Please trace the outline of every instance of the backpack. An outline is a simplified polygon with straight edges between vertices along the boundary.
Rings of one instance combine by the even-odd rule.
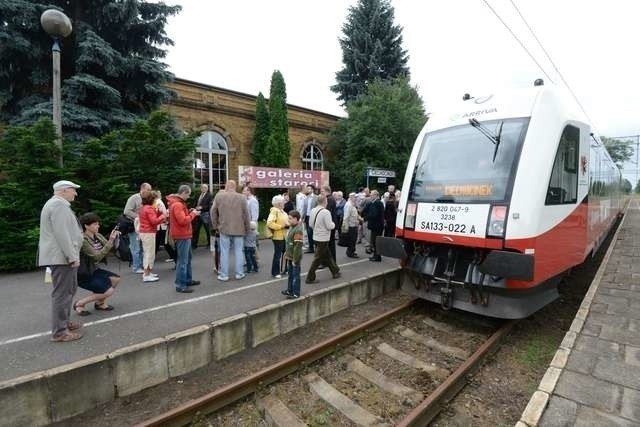
[[[131,263],[132,259],[130,249],[130,245],[129,236],[126,234],[120,234],[116,239],[114,243],[116,257],[122,261],[126,261]]]
[[[133,221],[125,215],[123,214],[118,217],[117,224],[119,231],[124,235],[126,235],[134,231],[135,231],[134,225],[134,221]]]

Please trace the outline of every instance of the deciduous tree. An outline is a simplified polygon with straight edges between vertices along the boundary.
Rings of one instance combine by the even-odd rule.
[[[402,183],[407,162],[416,138],[426,120],[423,102],[415,88],[410,86],[406,78],[389,81],[378,80],[370,84],[368,92],[346,105],[348,118],[340,119],[330,138],[330,147],[334,156],[330,169],[332,173],[332,181],[338,188],[353,189],[362,183],[365,170],[367,166],[379,167],[394,170],[397,175],[397,182]]]
[[[611,157],[613,161],[617,164],[619,168],[622,168],[622,164],[629,160],[634,153],[634,151],[628,141],[626,141],[614,138],[610,138],[605,136],[601,136],[601,140],[605,146]]]

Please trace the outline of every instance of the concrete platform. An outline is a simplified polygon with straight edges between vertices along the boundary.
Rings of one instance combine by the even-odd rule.
[[[16,328],[23,336],[4,338],[0,343],[0,354],[7,365],[1,368],[6,375],[28,370],[25,374],[0,381],[0,425],[44,425],[71,417],[117,397],[127,396],[242,351],[248,350],[283,333],[399,288],[401,271],[394,262],[372,263],[365,259],[347,263],[339,256],[342,278],[333,281],[329,270],[318,272],[319,284],[303,285],[301,299],[285,300],[280,291],[285,285],[285,279],[259,281],[268,273],[225,283],[213,279],[209,264],[211,255],[202,250],[194,265],[194,278],[203,279],[203,284],[195,288],[200,294],[183,295],[175,292],[171,275],[163,274],[163,281],[144,285],[139,275],[125,272],[131,283],[118,291],[122,298],[112,300],[119,308],[133,306],[127,312],[113,316],[114,311],[93,322],[85,323],[86,336],[82,340],[66,344],[48,342],[49,331],[32,333],[27,329]],[[45,308],[49,299],[39,294],[48,290],[42,282],[42,274],[27,274],[18,276],[5,276],[5,287],[1,288],[3,316],[13,310],[18,320],[5,316],[3,324],[15,328],[15,322],[27,324],[29,312],[21,309],[38,297]],[[272,245],[268,241],[260,252],[264,264],[271,259]],[[19,299],[19,284],[31,291],[31,298]],[[48,310],[37,310],[43,321]],[[307,269],[312,257],[307,257],[302,267]]]
[[[640,201],[633,198],[575,318],[540,384],[523,413],[517,426],[640,426]]]
[[[202,284],[193,288],[194,294],[175,293],[173,263],[165,263],[166,254],[161,250],[158,254],[154,271],[161,277],[159,282],[143,283],[139,274],[131,273],[127,265],[114,257],[109,257],[109,269],[121,275],[122,282],[109,302],[116,308],[111,312],[101,312],[87,306],[92,315],[81,317],[72,313],[71,319],[84,323],[84,338],[71,343],[50,343],[51,285],[43,283],[43,271],[0,276],[0,359],[0,382],[112,352],[117,349],[176,333],[221,319],[283,301],[280,291],[286,288],[286,275],[281,279],[273,279],[269,273],[274,245],[269,241],[260,241],[260,273],[250,274],[243,280],[218,281],[213,271],[212,257],[207,247],[194,250],[193,267],[194,279],[201,280]],[[345,248],[337,247],[338,263],[341,267],[342,278],[333,280],[328,269],[317,271],[318,284],[304,285],[304,278],[314,256],[305,253],[302,264],[302,295],[348,281],[353,281],[397,267],[397,260],[386,259],[381,263],[368,262],[363,247],[356,249],[363,257],[355,260],[345,256]],[[79,289],[76,299],[89,293]]]

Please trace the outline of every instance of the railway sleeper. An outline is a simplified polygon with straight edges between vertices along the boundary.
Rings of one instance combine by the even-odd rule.
[[[260,410],[265,421],[270,425],[281,427],[305,427],[307,425],[279,399],[273,394],[257,399],[257,405]]]
[[[361,377],[377,386],[383,390],[389,393],[402,398],[406,398],[415,403],[420,402],[424,396],[423,394],[409,387],[399,384],[386,376],[375,369],[370,367],[358,359],[352,356],[344,356],[340,361],[346,365],[347,369],[355,373]]]
[[[404,326],[400,326],[395,329],[402,336],[426,347],[432,349],[461,360],[469,358],[470,352],[461,348],[447,345],[442,343],[431,337],[422,335]]]
[[[322,399],[356,424],[361,426],[382,427],[390,426],[390,424],[384,423],[382,419],[366,410],[342,393],[336,389],[318,375],[314,373],[305,376],[304,379],[308,384],[312,392],[319,396]]]

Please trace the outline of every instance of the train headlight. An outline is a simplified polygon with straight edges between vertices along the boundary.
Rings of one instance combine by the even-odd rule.
[[[488,236],[495,237],[504,237],[505,231],[505,226],[507,207],[505,206],[492,206],[488,231]]]
[[[407,205],[404,226],[405,228],[414,229],[415,227],[415,223],[417,208],[417,204],[415,203],[408,203]]]

